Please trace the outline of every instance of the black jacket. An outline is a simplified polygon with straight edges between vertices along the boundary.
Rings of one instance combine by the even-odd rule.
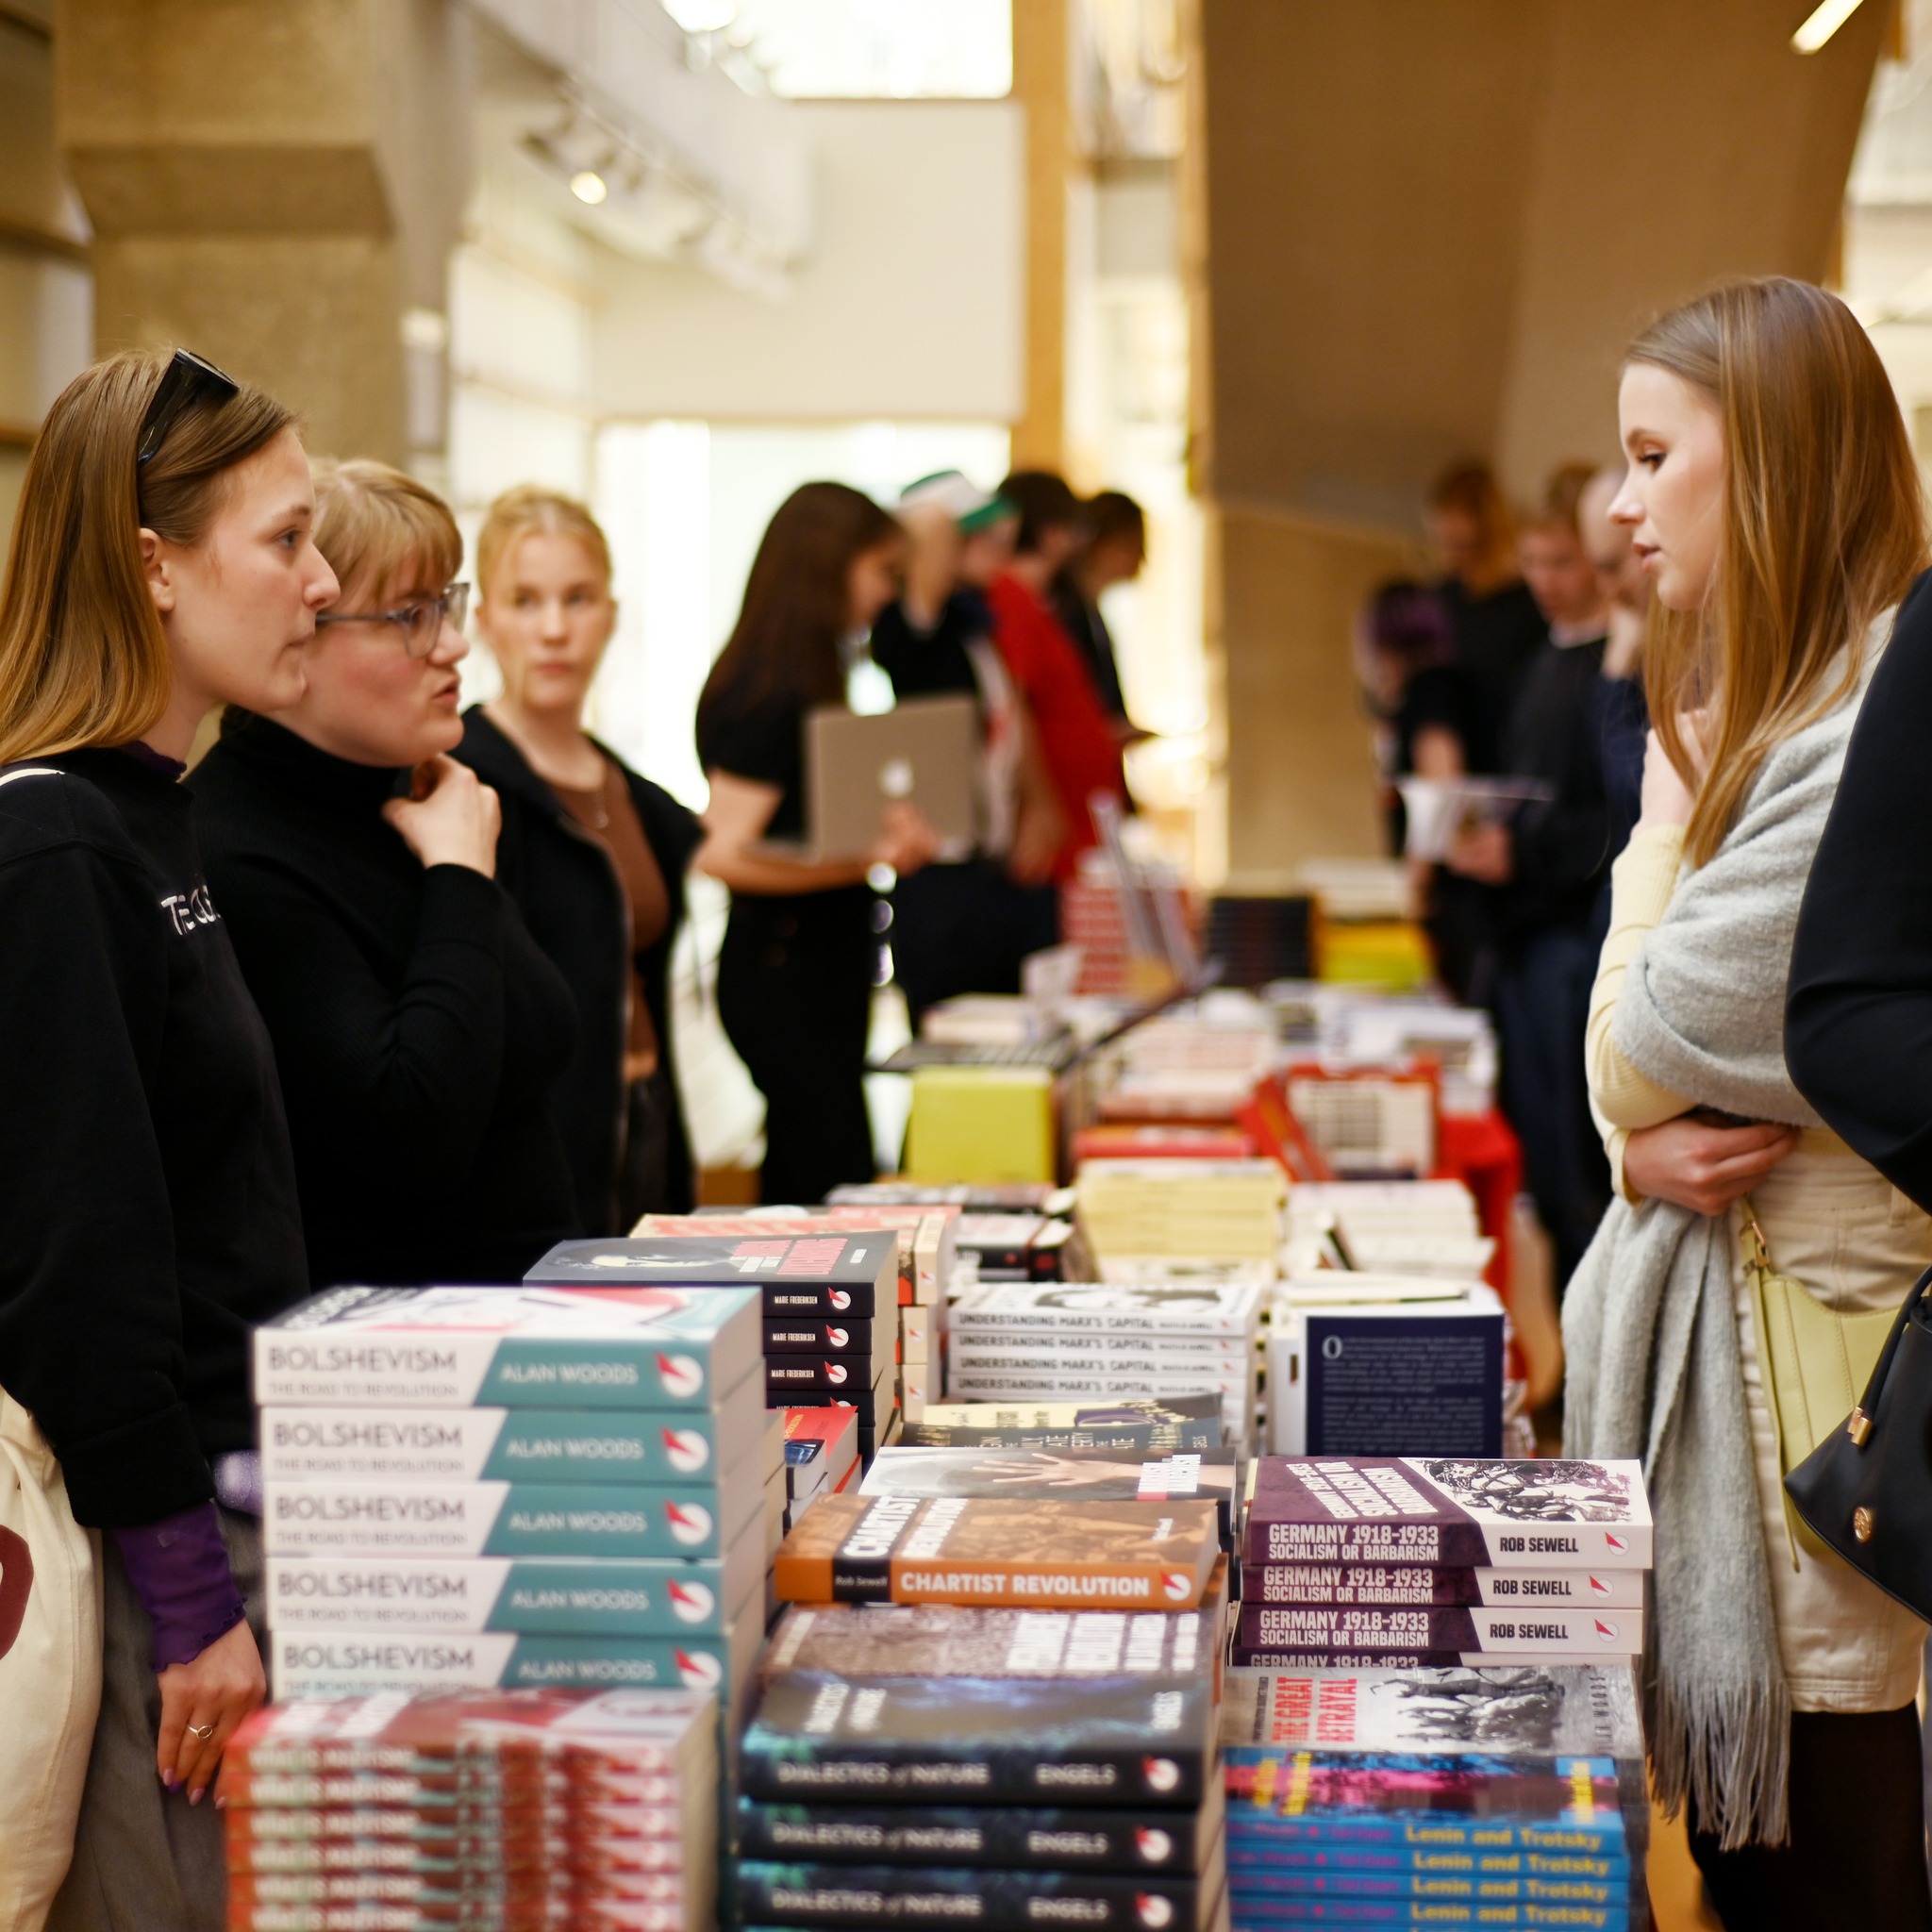
[[[1838,792],[1811,871],[1796,930],[1790,975],[1785,1054],[1793,1083],[1834,1130],[1921,1208],[1932,1208],[1932,831],[1926,808],[1926,748],[1932,719],[1932,572],[1907,595],[1854,727]]]
[[[573,1173],[580,1222],[590,1233],[621,1233],[644,1210],[687,1212],[695,1201],[689,1145],[680,1108],[673,1101],[668,1165],[671,1200],[661,1204],[621,1201],[619,1184],[630,1112],[621,1085],[630,980],[625,896],[609,857],[576,823],[515,746],[478,708],[465,715],[465,738],[457,755],[498,791],[503,807],[497,876],[518,906],[528,930],[571,987],[576,1008],[576,1047],[551,1098]],[[672,915],[665,930],[635,961],[673,1095],[676,1090],[669,990],[670,960],[684,911],[686,874],[703,834],[696,817],[667,792],[608,753],[626,780],[645,838],[665,882]]]
[[[0,1386],[31,1411],[61,1462],[72,1507],[81,1524],[107,1528],[142,1525],[210,1498],[209,1457],[253,1445],[248,1371],[249,1328],[300,1299],[308,1288],[289,1135],[269,1040],[238,965],[219,896],[209,897],[195,843],[188,789],[140,750],[72,752],[13,767],[0,789]]]
[[[314,1283],[514,1282],[554,1241],[582,1232],[550,1096],[574,1050],[574,1015],[568,987],[531,939],[503,886],[459,864],[424,868],[379,812],[406,774],[338,759],[265,719],[235,720],[195,773],[198,816],[209,878],[275,1046],[287,1104]]]
[[[1513,776],[1542,781],[1554,796],[1518,807],[1513,816],[1514,874],[1502,895],[1501,916],[1507,939],[1517,941],[1552,927],[1588,925],[1601,881],[1613,857],[1610,810],[1591,693],[1601,680],[1605,639],[1561,647],[1547,641],[1525,667],[1505,741],[1505,770]]]

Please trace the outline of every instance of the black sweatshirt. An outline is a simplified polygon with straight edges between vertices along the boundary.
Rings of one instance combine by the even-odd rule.
[[[290,1141],[269,1039],[240,971],[219,900],[208,895],[191,822],[191,797],[160,759],[139,750],[71,752],[12,767],[0,794],[0,1385],[30,1410],[59,1458],[76,1520],[98,1528],[135,1527],[191,1507],[213,1495],[208,1458],[254,1445],[247,1367],[249,1324],[278,1313],[308,1291]]]
[[[633,961],[626,950],[627,916],[624,890],[608,852],[575,822],[511,741],[477,708],[465,714],[465,739],[456,754],[499,793],[504,823],[497,851],[497,876],[519,908],[528,931],[570,984],[576,1012],[576,1050],[551,1100],[573,1168],[578,1215],[587,1234],[623,1233],[628,1225],[615,1209],[625,1113],[622,1071]],[[684,914],[686,874],[702,835],[697,819],[678,801],[598,746],[622,773],[650,851],[664,880],[669,914],[664,931],[634,960],[673,1096],[666,1176],[673,1197],[687,1210],[693,1201],[691,1157],[676,1092],[669,979],[671,957]]]
[[[1903,606],[1854,728],[1834,805],[1809,876],[1795,936],[1790,978],[1785,1047],[1788,1069],[1800,1092],[1855,1150],[1922,1208],[1932,1208],[1932,825],[1928,825],[1925,779],[1932,710],[1932,573],[1921,577]]]
[[[1601,677],[1607,640],[1599,639],[1565,646],[1547,641],[1525,668],[1505,741],[1505,770],[1512,776],[1542,781],[1554,794],[1549,800],[1519,806],[1512,818],[1514,874],[1501,902],[1505,937],[1515,941],[1552,927],[1587,924],[1594,907],[1600,882],[1612,859],[1610,814],[1591,696]]]
[[[336,758],[265,719],[235,721],[195,773],[197,813],[209,877],[275,1045],[287,1102],[312,1276],[318,1288],[341,1283],[513,1282],[555,1241],[581,1232],[561,1138],[549,1097],[574,1049],[571,994],[496,881],[459,864],[424,868],[379,813],[406,774]]]

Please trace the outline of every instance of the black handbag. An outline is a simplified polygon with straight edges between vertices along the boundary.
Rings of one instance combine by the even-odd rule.
[[[1932,1303],[1926,1299],[1932,1270],[1926,1270],[1902,1305],[1860,1401],[1847,1419],[1785,1478],[1785,1487],[1799,1515],[1813,1532],[1857,1571],[1920,1617],[1932,1622]]]

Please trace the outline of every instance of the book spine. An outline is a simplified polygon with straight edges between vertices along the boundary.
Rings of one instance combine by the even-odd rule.
[[[793,1391],[844,1392],[870,1391],[874,1380],[874,1369],[883,1366],[867,1354],[843,1356],[811,1356],[801,1354],[775,1354],[767,1356],[765,1372],[768,1395],[788,1394]]]
[[[1251,1498],[1241,1554],[1253,1563],[1298,1563],[1545,1571],[1557,1569],[1645,1570],[1652,1564],[1652,1534],[1648,1524],[1623,1526],[1609,1533],[1595,1524],[1492,1528],[1471,1520],[1445,1523],[1349,1522],[1274,1514],[1263,1491]]]
[[[413,1694],[472,1689],[525,1688],[608,1690],[652,1688],[730,1693],[734,1660],[729,1638],[565,1637],[487,1633],[464,1638],[404,1632],[273,1631],[269,1646],[274,1693],[279,1702],[297,1697],[345,1697],[384,1691]]]
[[[741,1605],[725,1601],[733,1574],[726,1563],[671,1560],[546,1560],[347,1556],[268,1558],[265,1569],[268,1623],[276,1632],[396,1632],[460,1636],[497,1632],[514,1635],[671,1637],[717,1635],[732,1627]]]
[[[768,1734],[755,1722],[742,1740],[740,1761],[741,1791],[752,1799],[778,1803],[894,1803],[1040,1806],[1150,1807],[1184,1813],[1199,1807],[1209,1765],[1198,1748],[1162,1739],[1155,1756],[1144,1740],[1105,1749],[1069,1742],[984,1740],[951,1750],[887,1739],[819,1739]]]
[[[1309,1898],[1328,1897],[1481,1903],[1487,1906],[1581,1906],[1597,1909],[1627,1910],[1631,1890],[1626,1870],[1613,1881],[1584,1879],[1538,1879],[1449,1876],[1419,1873],[1367,1873],[1340,1869],[1317,1870],[1274,1867],[1265,1860],[1234,1859],[1230,1868],[1235,1874],[1266,1874],[1268,1890],[1276,1896]]]
[[[1235,1924],[1263,1932],[1313,1932],[1327,1924],[1401,1928],[1401,1932],[1423,1932],[1423,1928],[1494,1927],[1499,1932],[1530,1927],[1567,1928],[1567,1932],[1621,1932],[1634,1923],[1628,1898],[1612,1907],[1524,1904],[1488,1906],[1471,1902],[1357,1899],[1317,1901],[1303,1897],[1276,1897],[1267,1888],[1252,1892],[1230,1880],[1230,1892]]]
[[[1224,1447],[1223,1429],[1218,1422],[1191,1420],[1179,1424],[1097,1425],[1059,1428],[1019,1425],[988,1427],[923,1422],[908,1424],[904,1440],[907,1446],[951,1447],[1025,1447],[1054,1450],[1078,1448],[1172,1452]]]
[[[767,1322],[795,1318],[831,1320],[872,1320],[877,1313],[875,1285],[871,1282],[844,1284],[802,1284],[792,1281],[762,1283],[763,1319]]]
[[[1051,1872],[1008,1873],[875,1865],[788,1864],[743,1858],[737,1867],[738,1907],[745,1923],[893,1927],[907,1924],[977,1926],[988,1932],[1024,1932],[1042,1924],[1074,1924],[1101,1932],[1145,1932],[1150,1924],[1195,1932],[1201,1904],[1198,1881],[1191,1878]],[[1150,1915],[1155,1900],[1161,1902],[1158,1916]]]
[[[774,1408],[808,1408],[835,1407],[852,1411],[861,1432],[877,1429],[890,1416],[896,1400],[896,1386],[889,1377],[874,1388],[849,1392],[828,1390],[775,1388],[767,1383],[767,1407]]]
[[[448,1860],[493,1852],[505,1858],[554,1850],[582,1856],[647,1857],[656,1844],[679,1841],[687,1827],[677,1779],[665,1776],[663,1802],[578,1806],[566,1797],[538,1802],[423,1791],[404,1778],[391,1781],[407,1794],[384,1803],[368,1794],[368,1780],[345,1774],[259,1773],[224,1768],[220,1795],[229,1799],[226,1825],[228,1865],[263,1860],[308,1865],[335,1857],[352,1860],[391,1854]],[[274,1795],[281,1786],[297,1795]]]
[[[1641,1650],[1642,1614],[1639,1611],[1524,1609],[1457,1606],[1391,1609],[1267,1605],[1250,1602],[1244,1594],[1233,1639],[1238,1647],[1250,1650],[1338,1651],[1358,1657],[1381,1652],[1529,1653],[1579,1657],[1637,1654]]]
[[[450,1772],[392,1773],[358,1769],[265,1770],[245,1759],[224,1765],[218,1792],[232,1809],[382,1808],[451,1829],[494,1821],[506,1811],[537,1826],[566,1822],[580,1810],[587,1824],[605,1824],[641,1835],[646,1824],[675,1805],[682,1814],[684,1771],[641,1772],[617,1780],[507,1773],[486,1764]]]
[[[444,1873],[482,1874],[549,1868],[586,1874],[668,1872],[683,1870],[687,1850],[684,1815],[678,1807],[658,1807],[645,1812],[658,1826],[651,1835],[631,1835],[594,1848],[566,1827],[537,1833],[518,1828],[502,1837],[475,1829],[404,1837],[377,1831],[348,1831],[332,1838],[275,1840],[230,1832],[226,1850],[229,1874]],[[368,1818],[369,1812],[350,1812],[350,1819]]]
[[[696,1412],[674,1417],[648,1412],[472,1409],[309,1408],[276,1407],[260,1411],[260,1436],[264,1477],[271,1481],[361,1481],[449,1482],[512,1479],[537,1482],[707,1484],[733,1459],[735,1446],[715,1413]],[[740,1391],[734,1390],[726,1413],[736,1422]]]
[[[843,1357],[871,1356],[874,1351],[877,1322],[872,1316],[842,1322],[819,1318],[766,1319],[763,1327],[763,1347],[767,1357],[774,1354],[829,1355]]]
[[[1231,1802],[1226,1832],[1229,1865],[1266,1862],[1274,1850],[1373,1848],[1376,1849],[1485,1852],[1551,1852],[1599,1858],[1628,1858],[1628,1847],[1622,1819],[1615,1811],[1591,1824],[1561,1824],[1511,1820],[1506,1815],[1457,1817],[1441,1814],[1391,1814],[1329,1811],[1285,1817],[1273,1812],[1256,1820]]]
[[[1507,1606],[1525,1611],[1543,1608],[1641,1609],[1644,1597],[1644,1574],[1636,1571],[1508,1572],[1493,1569],[1318,1564],[1262,1564],[1243,1561],[1241,1568],[1242,1599],[1247,1603],[1349,1607],[1426,1607],[1432,1606]]]
[[[740,1854],[747,1858],[839,1864],[915,1863],[1017,1870],[1195,1873],[1200,1863],[1200,1835],[1191,1818],[1160,1811],[1072,1808],[776,1806],[743,1800],[738,1811]]]
[[[745,1516],[740,1494],[695,1489],[491,1483],[434,1485],[372,1482],[264,1484],[263,1545],[274,1556],[366,1554],[642,1558],[715,1556]]]
[[[678,1335],[641,1341],[553,1339],[450,1332],[349,1338],[342,1333],[270,1327],[255,1332],[254,1390],[261,1406],[599,1407],[688,1412],[712,1409],[722,1392],[712,1378],[710,1339]]]
[[[1204,1342],[1232,1348],[1253,1345],[1257,1335],[1252,1321],[1234,1323],[1218,1311],[1189,1313],[1163,1311],[1083,1314],[984,1309],[955,1305],[949,1315],[957,1334],[1034,1341],[1049,1336],[1070,1341],[1091,1335],[1104,1340],[1142,1335],[1198,1339]]]
[[[1279,1873],[1284,1887],[1293,1886],[1299,1874],[1346,1874],[1368,1878],[1433,1880],[1447,1877],[1461,1882],[1512,1884],[1535,1875],[1555,1882],[1587,1882],[1614,1887],[1628,1885],[1633,1866],[1626,1846],[1608,1853],[1556,1852],[1512,1849],[1421,1849],[1367,1843],[1274,1842],[1264,1846],[1250,1833],[1229,1844],[1229,1867]]]

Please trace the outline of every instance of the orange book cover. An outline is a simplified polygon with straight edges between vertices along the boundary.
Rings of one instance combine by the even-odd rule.
[[[1037,1608],[1184,1609],[1200,1605],[1220,1555],[1216,1505],[1209,1501],[1091,1502],[1007,1498],[919,1498],[853,1493],[824,1498],[796,1524],[777,1553],[774,1581],[778,1599],[799,1603],[933,1603]]]

